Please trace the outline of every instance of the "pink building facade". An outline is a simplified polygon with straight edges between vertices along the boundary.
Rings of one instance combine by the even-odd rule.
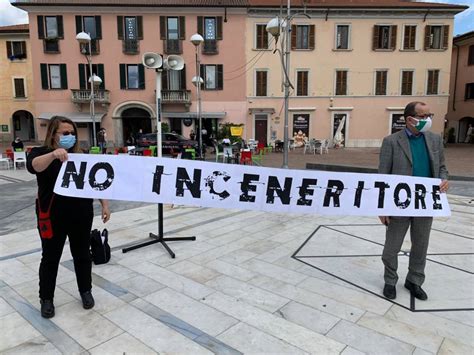
[[[227,81],[223,73],[232,72],[238,74],[245,71],[245,43],[242,39],[246,16],[246,9],[236,6],[226,8],[222,6],[172,7],[128,5],[107,7],[107,1],[97,1],[95,6],[82,6],[78,3],[73,6],[44,6],[48,1],[22,3],[17,5],[28,12],[31,31],[31,49],[34,60],[33,69],[34,88],[36,95],[35,115],[39,140],[44,139],[47,123],[52,116],[61,115],[72,118],[79,125],[79,139],[86,148],[92,141],[92,117],[90,113],[90,87],[88,81],[90,74],[86,59],[76,38],[76,34],[83,31],[91,34],[93,72],[104,81],[95,94],[95,115],[96,127],[106,127],[109,146],[123,146],[130,136],[136,136],[140,129],[145,133],[156,131],[155,79],[155,71],[143,67],[141,58],[145,52],[161,53],[165,59],[168,55],[181,55],[185,64],[184,70],[163,72],[162,89],[162,118],[172,131],[188,136],[191,130],[197,131],[197,110],[196,89],[191,80],[196,74],[196,49],[189,39],[195,33],[200,33],[205,40],[200,49],[201,75],[205,80],[201,93],[203,126],[208,132],[208,136],[216,135],[219,124],[223,122],[244,123],[246,106],[245,93],[245,78]]]

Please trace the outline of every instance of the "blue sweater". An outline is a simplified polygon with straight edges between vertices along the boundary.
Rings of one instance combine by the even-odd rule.
[[[413,176],[426,177],[432,177],[431,167],[429,155],[428,150],[426,146],[425,138],[423,134],[417,136],[413,135],[408,135],[412,157],[413,165]]]

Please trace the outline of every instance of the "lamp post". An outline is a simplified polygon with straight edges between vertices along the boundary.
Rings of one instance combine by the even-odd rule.
[[[204,81],[201,77],[200,68],[200,62],[199,49],[201,45],[204,41],[204,39],[201,35],[196,33],[197,34],[192,35],[190,41],[195,47],[196,71],[196,77],[193,78],[193,84],[195,84],[197,89],[197,114],[199,125],[199,158],[203,160],[203,153],[202,130],[202,122],[201,99],[201,86]]]
[[[81,32],[76,35],[76,40],[81,44],[86,44],[88,47],[88,54],[84,47],[82,50],[82,52],[86,58],[89,68],[90,76],[88,81],[89,81],[91,89],[90,98],[90,111],[93,127],[93,145],[97,146],[96,126],[95,117],[95,91],[94,93],[95,86],[99,86],[102,82],[102,79],[93,73],[92,65],[92,61],[91,40],[90,34],[83,32]]]

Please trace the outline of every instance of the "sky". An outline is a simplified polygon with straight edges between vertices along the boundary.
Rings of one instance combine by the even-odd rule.
[[[430,0],[429,2],[437,2],[453,4],[467,5],[470,8],[455,16],[454,35],[459,35],[474,30],[474,0]],[[28,22],[27,13],[14,7],[10,4],[11,0],[0,0],[0,26],[3,26],[17,24],[23,24]]]

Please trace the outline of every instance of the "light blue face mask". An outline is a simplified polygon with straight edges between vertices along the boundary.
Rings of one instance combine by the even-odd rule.
[[[63,135],[62,134],[60,138],[58,144],[60,148],[66,149],[66,150],[71,148],[75,145],[76,141],[76,137],[74,135],[70,134],[65,136]]]

